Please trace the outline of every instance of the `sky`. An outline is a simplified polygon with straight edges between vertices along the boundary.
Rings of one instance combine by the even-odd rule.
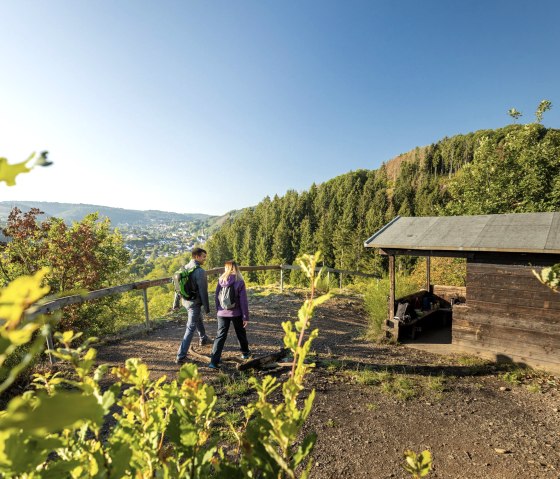
[[[12,163],[23,161],[34,151],[48,150],[53,165],[18,176],[15,188],[0,182],[0,201],[26,200],[92,204],[124,208],[221,215],[231,210],[255,205],[266,196],[283,195],[289,189],[300,191],[352,170],[375,169],[397,155],[457,134],[511,124],[507,110],[514,107],[523,113],[522,122],[534,121],[534,112],[541,99],[552,100],[553,108],[544,115],[544,126],[560,128],[560,3],[556,0],[526,1],[512,0],[336,0],[214,0],[210,1],[132,0],[0,0],[0,155]]]

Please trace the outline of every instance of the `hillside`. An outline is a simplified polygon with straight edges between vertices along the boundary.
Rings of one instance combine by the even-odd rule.
[[[23,211],[27,211],[32,208],[37,208],[44,212],[46,216],[51,216],[63,219],[68,222],[78,221],[88,214],[98,212],[101,217],[108,217],[113,226],[120,226],[124,225],[139,226],[146,224],[177,222],[208,221],[213,224],[213,219],[221,218],[204,214],[184,214],[152,210],[143,211],[109,207],[96,205],[67,203],[20,201],[0,201],[0,222],[5,221],[13,207],[17,207]]]

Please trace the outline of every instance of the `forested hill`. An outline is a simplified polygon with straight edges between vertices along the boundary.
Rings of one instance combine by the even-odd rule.
[[[444,139],[427,147],[419,148],[399,157],[376,170],[358,170],[337,177],[300,193],[290,190],[283,197],[266,198],[255,207],[246,209],[234,220],[223,225],[207,244],[211,265],[221,265],[225,259],[235,258],[243,264],[293,263],[298,254],[322,250],[327,265],[344,269],[359,269],[373,271],[380,267],[379,258],[363,247],[363,242],[378,229],[396,216],[427,216],[542,211],[560,210],[560,130],[544,128],[539,122],[525,125],[511,125],[497,130],[484,130]]]
[[[101,217],[109,217],[113,226],[117,226],[126,224],[131,225],[137,225],[179,221],[183,222],[202,221],[209,220],[215,218],[209,215],[201,214],[183,214],[153,210],[145,211],[127,209],[85,204],[61,203],[54,202],[10,201],[0,201],[0,220],[6,220],[13,207],[17,207],[23,211],[27,211],[32,208],[37,208],[44,212],[46,216],[53,216],[69,222],[81,220],[86,215],[97,211]]]

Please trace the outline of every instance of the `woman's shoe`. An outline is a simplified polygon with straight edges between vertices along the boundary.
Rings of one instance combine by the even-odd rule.
[[[208,364],[208,368],[217,370],[220,369],[220,366],[211,362]]]
[[[249,353],[242,353],[241,358],[245,360],[249,359],[251,356],[252,355],[248,352]]]

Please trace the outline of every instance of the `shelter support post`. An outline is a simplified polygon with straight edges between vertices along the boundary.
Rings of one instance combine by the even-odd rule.
[[[389,255],[389,280],[390,286],[388,306],[388,318],[386,332],[387,330],[387,336],[392,338],[396,340],[398,339],[398,332],[399,324],[394,320],[395,312],[394,306],[395,304],[395,255]]]
[[[280,288],[281,292],[283,292],[284,280],[284,270],[283,267],[280,271]]]
[[[426,289],[429,293],[430,292],[431,280],[430,276],[431,272],[431,258],[432,257],[428,256],[426,258]]]

